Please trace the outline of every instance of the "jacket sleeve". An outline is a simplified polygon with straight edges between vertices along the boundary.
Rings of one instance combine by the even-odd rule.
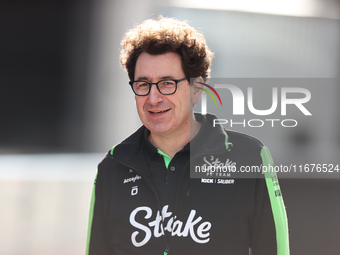
[[[90,208],[88,228],[87,237],[86,251],[86,255],[114,255],[113,246],[111,241],[111,237],[108,226],[108,219],[106,213],[105,214],[103,188],[101,178],[99,170],[98,172],[93,187]]]
[[[262,166],[266,167],[267,171],[264,175],[264,178],[260,178],[256,180],[254,209],[254,213],[251,222],[251,245],[252,255],[289,255],[289,247],[288,226],[286,212],[283,201],[281,192],[275,171],[269,171],[269,166],[273,166],[272,158],[267,147],[263,147],[261,152],[262,162]]]

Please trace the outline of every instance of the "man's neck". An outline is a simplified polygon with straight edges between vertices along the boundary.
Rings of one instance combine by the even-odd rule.
[[[201,127],[201,123],[195,120],[191,122],[189,133],[184,131],[178,134],[160,135],[156,135],[158,134],[151,133],[149,137],[150,142],[158,149],[159,149],[170,157],[173,158],[176,153],[181,150],[182,150],[185,145],[196,136],[199,131]]]

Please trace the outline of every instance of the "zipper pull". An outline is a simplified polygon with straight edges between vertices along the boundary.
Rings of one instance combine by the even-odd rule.
[[[167,245],[164,252],[164,255],[167,255],[169,253],[169,249],[170,249],[169,245]]]

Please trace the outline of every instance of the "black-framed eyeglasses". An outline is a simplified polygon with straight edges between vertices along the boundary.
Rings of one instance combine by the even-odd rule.
[[[160,93],[164,95],[171,95],[175,93],[177,89],[177,84],[182,81],[186,80],[186,78],[184,78],[177,80],[173,79],[169,79],[161,80],[156,83],[152,83],[145,81],[130,81],[129,84],[130,84],[133,91],[137,96],[145,96],[149,94],[151,90],[151,85],[155,84],[157,88]]]

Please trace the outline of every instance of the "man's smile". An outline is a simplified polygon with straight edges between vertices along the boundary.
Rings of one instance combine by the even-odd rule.
[[[164,110],[149,111],[149,113],[151,113],[153,115],[160,115],[167,112],[171,110],[171,108]]]

